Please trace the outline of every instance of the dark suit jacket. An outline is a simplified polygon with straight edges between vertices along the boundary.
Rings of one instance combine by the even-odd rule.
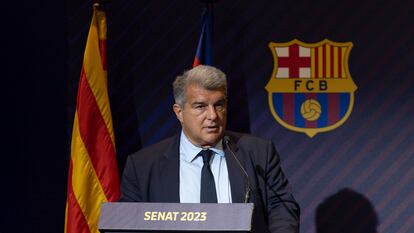
[[[225,135],[229,138],[229,147],[224,147],[230,182],[233,203],[243,203],[247,184],[246,177],[231,153],[232,150],[248,174],[251,191],[249,202],[254,202],[253,231],[260,233],[264,232],[281,233],[299,233],[299,207],[291,193],[287,179],[282,171],[279,157],[272,142],[248,135],[227,131]],[[180,134],[173,137],[166,139],[156,144],[143,149],[129,156],[124,171],[121,186],[121,201],[130,202],[179,202],[179,148]],[[266,178],[261,177],[258,171],[258,166],[264,171]]]

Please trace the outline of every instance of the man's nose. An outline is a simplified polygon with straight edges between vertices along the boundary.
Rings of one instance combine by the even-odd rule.
[[[215,111],[217,111],[214,106],[209,106],[207,112],[207,118],[210,120],[215,120],[217,117],[217,112]]]

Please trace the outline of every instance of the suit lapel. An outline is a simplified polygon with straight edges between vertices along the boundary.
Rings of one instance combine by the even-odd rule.
[[[245,177],[242,171],[234,157],[235,156],[240,160],[241,160],[240,156],[240,152],[238,149],[237,145],[231,140],[229,143],[229,149],[226,145],[225,149],[225,153],[226,161],[229,177],[232,196],[232,202],[235,203],[240,203],[244,202],[244,197],[245,193],[246,185]],[[231,151],[235,152],[233,157],[233,155]]]
[[[179,139],[179,134],[173,140],[169,147],[167,147],[166,151],[163,158],[160,163],[159,171],[161,175],[161,190],[164,203],[165,202],[171,202],[176,203],[180,202],[179,193]]]
[[[179,191],[179,151],[180,135],[177,135],[172,141],[170,145],[167,148],[163,158],[160,163],[159,172],[161,176],[161,194],[163,202],[171,202],[178,203],[180,202]],[[233,203],[240,203],[244,202],[244,198],[246,187],[245,177],[231,151],[233,151],[235,156],[242,162],[241,153],[238,149],[238,147],[234,140],[230,140],[229,144],[230,149],[225,145],[225,156],[229,177]]]

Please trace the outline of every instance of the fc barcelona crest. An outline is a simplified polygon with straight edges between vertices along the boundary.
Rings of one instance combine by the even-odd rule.
[[[338,127],[344,123],[352,112],[354,100],[354,93],[357,88],[350,74],[348,66],[349,55],[353,45],[352,42],[342,43],[334,42],[326,39],[318,43],[311,44],[302,42],[296,39],[286,43],[278,43],[270,42],[269,46],[272,52],[274,60],[274,67],[272,75],[266,87],[268,94],[268,99],[270,110],[277,121],[286,128],[294,131],[306,133],[310,138],[318,133],[332,130]]]

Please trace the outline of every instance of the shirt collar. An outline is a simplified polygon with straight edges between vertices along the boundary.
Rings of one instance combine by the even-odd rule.
[[[188,138],[182,130],[180,140],[180,155],[181,159],[183,159],[188,162],[192,162],[203,148],[197,146],[191,143]],[[224,155],[222,139],[220,139],[220,140],[214,147],[208,148],[211,150],[216,154],[223,157]]]

